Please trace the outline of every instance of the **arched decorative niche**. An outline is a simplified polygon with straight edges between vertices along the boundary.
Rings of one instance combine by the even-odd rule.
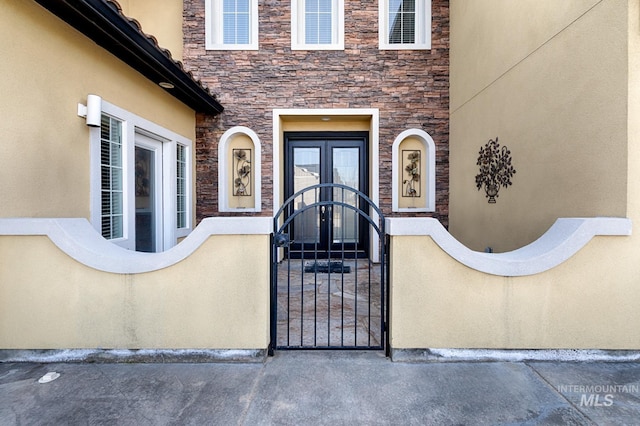
[[[397,136],[392,147],[392,212],[435,212],[435,143],[429,134],[419,129],[408,129]]]
[[[226,131],[221,137],[218,148],[218,195],[220,212],[261,212],[261,143],[256,133],[247,127],[237,126]]]

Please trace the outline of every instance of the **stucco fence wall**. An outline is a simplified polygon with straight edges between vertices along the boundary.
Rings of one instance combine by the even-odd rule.
[[[640,331],[637,326],[640,316],[640,291],[636,244],[631,234],[631,220],[619,218],[592,218],[588,219],[559,219],[539,240],[518,250],[505,253],[485,253],[472,251],[461,244],[445,231],[439,223],[426,219],[391,219],[386,230],[391,234],[390,299],[391,347],[395,350],[434,348],[549,349],[640,349]]]
[[[206,218],[182,243],[161,254],[132,253],[102,240],[85,219],[0,219],[0,349],[166,349],[257,350],[264,354],[269,342],[269,238],[272,218]],[[393,351],[433,348],[572,349],[640,349],[640,286],[636,285],[639,265],[635,261],[630,219],[619,218],[561,219],[537,242],[514,252],[490,254],[471,251],[452,238],[437,220],[428,218],[387,218],[387,229],[391,237],[390,282],[390,340]]]
[[[203,221],[187,238],[174,248],[159,254],[129,252],[103,240],[85,219],[0,219],[0,349],[77,349],[82,348],[127,349],[265,349],[269,341],[269,248],[271,219],[267,218],[239,221],[234,218],[217,218]]]

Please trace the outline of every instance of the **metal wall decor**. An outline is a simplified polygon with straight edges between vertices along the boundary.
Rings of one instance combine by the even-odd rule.
[[[251,196],[251,149],[233,149],[233,159],[235,168],[234,189],[234,196]]]
[[[403,180],[404,189],[402,193],[402,197],[420,197],[421,195],[420,163],[421,153],[419,150],[402,150],[403,168],[408,175],[408,179]]]
[[[516,172],[512,164],[511,151],[505,146],[501,147],[498,141],[498,136],[495,140],[491,139],[485,146],[480,148],[477,164],[480,167],[479,172],[475,177],[477,189],[480,190],[484,186],[485,192],[488,199],[488,203],[496,203],[500,186],[507,187],[512,185],[511,179]]]

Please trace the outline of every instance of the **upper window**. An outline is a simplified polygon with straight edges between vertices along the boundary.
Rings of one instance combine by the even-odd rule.
[[[292,50],[337,50],[344,49],[344,0],[292,0]]]
[[[431,49],[431,0],[379,0],[379,26],[380,30],[379,37],[380,49]]]
[[[205,6],[206,22],[206,49],[215,50],[258,50],[258,0],[206,0]]]

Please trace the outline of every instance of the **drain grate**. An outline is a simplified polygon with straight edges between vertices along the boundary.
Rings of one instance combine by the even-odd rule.
[[[341,261],[309,261],[304,263],[304,272],[331,273],[350,273],[351,270],[350,266],[346,265]]]

